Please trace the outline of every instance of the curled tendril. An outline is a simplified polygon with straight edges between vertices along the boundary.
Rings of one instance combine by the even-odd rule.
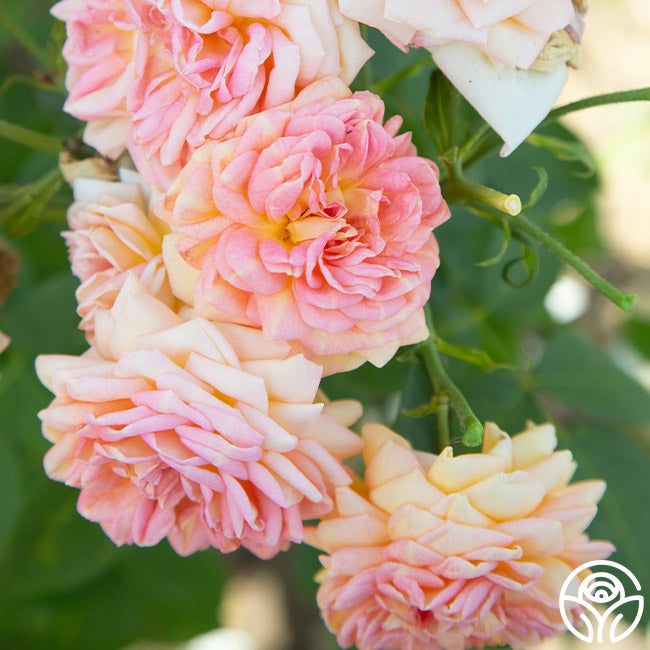
[[[527,202],[522,206],[522,212],[525,212],[535,207],[543,197],[548,189],[549,181],[548,173],[545,168],[537,166],[533,168],[538,176],[538,180],[529,197]]]
[[[503,280],[510,286],[514,288],[522,288],[530,284],[536,277],[539,267],[539,259],[537,251],[524,243],[522,255],[511,261],[504,266],[502,273]],[[525,270],[526,274],[523,280],[517,280],[513,274],[520,266]]]

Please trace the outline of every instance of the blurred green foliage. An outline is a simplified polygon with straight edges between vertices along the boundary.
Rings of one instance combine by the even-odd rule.
[[[34,358],[41,353],[80,353],[86,345],[76,326],[74,289],[60,232],[64,227],[64,207],[70,200],[69,190],[61,189],[49,209],[33,217],[32,230],[10,242],[23,260],[18,286],[0,312],[0,328],[14,339],[0,363],[0,650],[107,650],[145,639],[172,641],[189,638],[216,625],[219,600],[228,572],[228,562],[214,553],[202,553],[186,559],[177,557],[165,543],[156,549],[115,548],[95,525],[81,519],[75,509],[75,491],[46,480],[40,463],[48,445],[40,434],[37,413],[50,399],[33,374]],[[480,350],[506,369],[484,368],[449,357],[449,368],[480,418],[493,420],[513,434],[528,421],[551,417],[560,425],[562,445],[574,450],[582,477],[603,477],[610,485],[592,533],[613,540],[620,550],[615,557],[635,572],[643,585],[650,586],[650,565],[643,545],[650,536],[648,462],[650,439],[650,395],[618,367],[605,347],[595,345],[575,326],[571,331],[550,321],[542,301],[561,270],[558,260],[541,251],[539,271],[524,289],[515,289],[502,280],[502,268],[521,254],[512,241],[500,263],[485,269],[475,265],[497,254],[503,245],[502,232],[465,210],[455,210],[452,220],[438,231],[443,263],[434,283],[432,303],[441,338],[449,344]],[[613,269],[597,231],[594,199],[599,183],[597,173],[585,178],[586,150],[574,137],[571,152],[526,144],[506,161],[490,155],[471,169],[472,180],[527,197],[537,181],[534,166],[543,166],[549,174],[549,189],[529,215],[606,273]],[[424,450],[436,448],[436,425],[434,416],[415,418],[404,414],[430,401],[430,382],[413,354],[404,353],[380,371],[370,366],[325,380],[325,390],[333,397],[354,397],[363,401],[368,412],[387,420]],[[43,88],[40,80],[58,68],[53,53],[51,70],[32,58],[7,32],[0,31],[0,118],[62,139],[77,134],[80,126],[62,112],[63,93]],[[436,156],[435,146],[422,121],[430,67],[416,64],[427,56],[417,51],[404,57],[373,33],[377,55],[356,85],[384,79],[415,62],[415,73],[391,86],[385,96],[389,113],[401,113],[422,155]],[[54,158],[2,141],[0,188],[14,188],[38,180],[57,164]],[[302,547],[276,563],[280,573],[289,561],[305,616],[317,617],[312,576],[318,565],[315,551]],[[24,0],[6,8],[40,46],[48,43],[53,25],[44,0]],[[617,336],[650,358],[650,325],[640,316],[621,326]],[[547,143],[568,135],[560,126],[543,130]],[[473,112],[466,108],[468,123],[479,124]],[[589,315],[597,319],[601,301]],[[25,75],[10,86],[5,80]]]

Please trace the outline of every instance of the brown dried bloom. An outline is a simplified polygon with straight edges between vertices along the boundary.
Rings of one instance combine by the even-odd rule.
[[[103,158],[97,156],[83,159],[78,159],[70,152],[65,150],[61,152],[59,159],[59,164],[61,172],[66,181],[71,185],[79,178],[88,178],[112,181],[117,180],[118,176],[115,166]]]
[[[20,266],[20,257],[2,241],[0,239],[0,306],[4,303],[12,290],[14,289],[16,283],[16,279]]]
[[[588,0],[573,0],[576,13],[574,20],[565,28],[552,34],[545,47],[531,67],[531,69],[543,72],[551,72],[561,65],[566,64],[574,68],[580,67],[581,45],[582,37],[584,30],[584,16],[587,10]]]

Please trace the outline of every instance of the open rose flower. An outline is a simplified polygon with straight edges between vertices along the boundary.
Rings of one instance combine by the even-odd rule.
[[[606,558],[614,549],[608,542],[590,541],[584,532],[597,512],[596,506],[606,487],[600,480],[568,484],[576,466],[569,451],[554,452],[557,442],[553,425],[533,426],[512,439],[492,424],[486,424],[483,453],[455,457],[450,447],[437,456],[415,452],[403,438],[378,424],[364,428],[366,472],[365,484],[336,490],[336,511],[307,536],[307,540],[325,551],[318,600],[326,622],[344,649],[355,645],[361,650],[459,650],[509,644],[515,648],[536,647],[543,639],[563,633],[564,627],[558,607],[559,589],[572,570],[586,561]]]
[[[358,24],[341,15],[334,0],[141,0],[133,5],[137,9],[139,33],[136,82],[129,95],[129,108],[133,114],[130,151],[140,170],[148,180],[164,186],[169,184],[194,149],[210,138],[220,138],[247,115],[291,101],[298,91],[314,81],[333,74],[350,83],[372,52],[360,36]]]
[[[243,122],[230,137],[200,147],[168,192],[159,215],[184,235],[176,242],[184,260],[201,273],[194,287],[195,308],[204,315],[261,327],[266,337],[274,341],[289,341],[326,366],[328,372],[356,367],[368,359],[379,366],[387,362],[401,345],[422,341],[427,334],[422,307],[429,297],[431,280],[439,264],[438,246],[431,231],[447,219],[450,212],[440,193],[438,168],[430,161],[417,156],[409,134],[397,135],[402,120],[394,118],[383,124],[384,107],[379,97],[365,92],[352,94],[339,80],[329,79],[308,88],[290,105],[262,113]],[[167,266],[172,282],[187,271],[179,257]]]
[[[54,444],[44,459],[48,476],[81,490],[77,508],[84,517],[99,523],[116,544],[154,545],[166,537],[181,555],[213,546],[226,553],[243,546],[265,559],[303,539],[303,520],[323,516],[332,509],[331,491],[350,482],[349,474],[339,460],[359,453],[362,440],[346,427],[361,415],[357,402],[314,403],[322,369],[299,354],[290,356],[288,344],[266,342],[258,330],[230,324],[213,324],[199,317],[185,321],[147,291],[134,274],[129,276],[112,309],[97,312],[95,348],[81,356],[41,356],[36,363],[39,376],[56,398],[40,415],[45,436]]]
[[[54,16],[67,23],[67,39],[63,49],[63,56],[68,65],[66,84],[70,94],[65,104],[65,110],[80,120],[88,122],[84,136],[86,142],[108,157],[117,158],[123,151],[127,143],[130,121],[126,106],[127,92],[134,78],[136,38],[135,26],[128,9],[130,3],[123,0],[61,0],[50,10]]]
[[[69,231],[63,233],[70,255],[72,271],[82,281],[77,291],[78,312],[82,319],[81,327],[92,339],[95,314],[98,309],[110,309],[129,272],[135,273],[155,295],[169,305],[174,303],[162,257],[162,245],[163,225],[149,212],[150,190],[135,173],[123,172],[123,182],[117,182],[80,178],[74,181],[75,202],[68,211]]]
[[[339,0],[340,9],[345,15],[377,28],[401,48],[422,47],[430,50],[436,63],[450,80],[505,141],[503,155],[507,155],[519,145],[545,117],[559,96],[567,78],[567,62],[573,58],[582,33],[581,17],[571,0]]]

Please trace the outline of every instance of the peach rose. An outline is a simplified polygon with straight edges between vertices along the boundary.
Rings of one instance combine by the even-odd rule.
[[[231,324],[215,324],[194,316],[186,321],[153,296],[132,273],[124,284],[111,311],[97,310],[95,347],[82,356],[41,356],[36,363],[40,380],[55,394],[55,400],[41,414],[44,435],[53,443],[44,460],[48,476],[80,489],[78,508],[82,516],[99,523],[116,544],[155,545],[167,536],[174,549],[184,555],[212,546],[228,553],[242,545],[264,559],[272,556],[303,538],[303,520],[323,516],[332,509],[332,490],[350,483],[349,473],[339,461],[359,453],[362,440],[346,427],[360,417],[360,405],[354,402],[315,403],[322,368],[298,355],[290,355],[288,344],[267,342],[257,330]]]
[[[77,291],[78,313],[82,319],[80,327],[92,338],[95,314],[98,309],[110,309],[129,272],[135,273],[155,295],[169,305],[174,303],[162,257],[162,225],[149,212],[150,190],[135,173],[122,172],[124,181],[117,182],[80,178],[74,181],[75,201],[67,213],[70,230],[63,233],[69,251],[72,270],[82,283]]]
[[[248,118],[228,137],[199,148],[166,195],[160,215],[183,237],[175,241],[181,253],[167,264],[172,285],[181,284],[189,266],[201,272],[192,292],[196,311],[210,318],[227,319],[262,328],[268,340],[290,342],[326,367],[327,372],[356,367],[367,360],[381,367],[394,355],[399,346],[421,341],[428,335],[422,308],[430,294],[430,283],[439,264],[438,245],[431,231],[449,218],[449,209],[441,196],[438,169],[431,161],[418,157],[409,134],[397,135],[402,121],[396,117],[383,124],[384,107],[379,97],[368,93],[351,93],[341,81],[331,78],[308,88],[292,104]],[[191,290],[182,296],[191,301]]]
[[[364,428],[366,473],[364,483],[336,490],[336,511],[309,533],[306,540],[325,551],[318,599],[325,621],[345,649],[355,645],[361,650],[459,650],[509,644],[516,648],[530,647],[565,631],[557,603],[561,585],[574,568],[587,561],[605,558],[614,550],[610,543],[590,540],[584,532],[597,512],[596,505],[606,489],[602,480],[568,484],[576,466],[569,451],[554,451],[557,441],[553,425],[533,426],[512,438],[488,422],[485,427],[484,453],[455,456],[450,447],[437,456],[413,451],[406,440],[381,425],[368,425]]]
[[[357,24],[341,15],[334,0],[141,0],[137,5],[139,38],[136,81],[129,94],[129,108],[133,115],[130,151],[141,173],[152,182],[167,187],[194,150],[208,139],[221,138],[247,115],[291,101],[302,87],[332,74],[350,83],[372,52],[360,36]]]
[[[85,141],[104,155],[115,159],[123,152],[127,142],[130,120],[126,107],[127,91],[134,79],[136,35],[134,23],[128,10],[129,3],[119,0],[63,0],[52,7],[51,12],[55,17],[66,22],[67,38],[62,54],[68,65],[66,83],[69,93],[64,109],[78,119],[88,122],[84,135]]]
[[[507,155],[522,143],[547,114],[559,96],[567,78],[566,56],[557,58],[554,66],[547,57],[542,66],[535,65],[554,34],[570,26],[571,38],[580,40],[579,18],[571,0],[338,0],[342,14],[378,28],[403,50],[411,46],[429,48],[437,65],[468,100],[505,141],[503,155]]]

